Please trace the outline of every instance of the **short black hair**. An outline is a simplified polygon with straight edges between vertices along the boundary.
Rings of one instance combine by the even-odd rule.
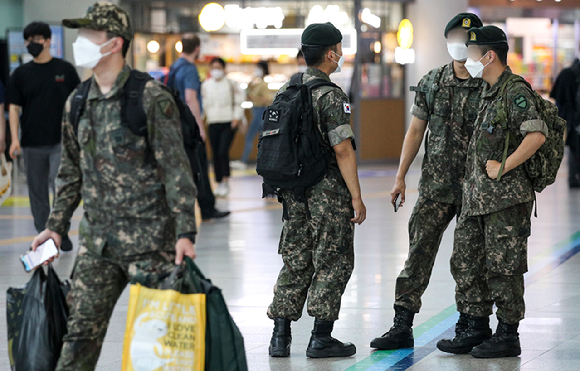
[[[43,22],[33,22],[28,24],[23,31],[24,40],[28,40],[31,37],[37,36],[41,36],[45,39],[50,39],[52,35],[51,29],[50,29],[49,25]]]
[[[309,46],[303,45],[302,48],[303,55],[307,66],[311,66],[315,67],[318,66],[324,62],[324,57],[329,50],[336,51],[336,45],[330,46]]]
[[[217,63],[221,64],[224,69],[225,69],[226,63],[222,58],[216,57],[211,60],[210,65],[211,65],[217,62]]]
[[[269,74],[269,69],[268,62],[263,60],[258,62],[257,61],[257,66],[263,70],[265,76]]]
[[[507,65],[507,57],[509,49],[509,47],[507,43],[499,43],[497,44],[485,45],[481,45],[479,46],[482,53],[484,55],[490,51],[494,51],[496,53],[499,60],[502,65],[505,66]]]
[[[187,34],[183,36],[181,40],[183,49],[182,48],[182,52],[186,54],[190,54],[194,52],[196,48],[200,46],[200,39],[197,35],[193,34]]]
[[[123,58],[126,58],[130,45],[130,43],[131,41],[124,38],[112,32],[108,31],[107,32],[107,37],[109,40],[114,38],[117,37],[121,37],[123,40],[122,54]]]

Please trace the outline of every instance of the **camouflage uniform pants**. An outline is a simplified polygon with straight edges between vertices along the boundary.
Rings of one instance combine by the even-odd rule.
[[[284,318],[296,321],[301,317],[305,302],[308,296],[308,314],[313,317],[329,321],[337,321],[343,294],[354,267],[354,225],[350,220],[354,215],[351,199],[332,192],[318,189],[307,190],[308,204],[312,219],[307,219],[305,204],[296,201],[292,194],[285,194],[284,198],[289,217],[284,223],[279,248],[284,264],[274,288],[274,299],[268,310],[268,317],[273,318]]]
[[[158,287],[163,279],[175,269],[175,253],[167,252],[152,252],[130,257],[118,256],[110,249],[106,247],[102,256],[97,255],[84,248],[80,249],[75,264],[72,280],[71,290],[67,299],[69,304],[70,312],[68,323],[68,333],[64,339],[64,344],[56,371],[90,371],[95,370],[113,309],[118,299],[126,286],[133,277],[140,275],[147,277],[146,283],[148,287]]]
[[[402,306],[418,314],[421,307],[421,298],[428,285],[443,234],[454,217],[459,216],[461,212],[461,205],[448,204],[431,200],[420,195],[414,208],[409,223],[409,253],[403,269],[397,278],[395,292],[395,305]]]
[[[459,312],[481,317],[491,315],[493,304],[497,306],[497,317],[510,324],[519,322],[524,316],[525,311],[523,274],[527,271],[527,239],[530,235],[532,202],[516,205],[494,213],[480,216],[471,216],[461,215],[455,233],[454,248],[451,260],[451,271],[456,283],[456,303]]]

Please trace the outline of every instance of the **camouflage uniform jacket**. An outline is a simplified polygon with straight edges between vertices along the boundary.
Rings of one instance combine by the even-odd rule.
[[[469,216],[484,215],[499,211],[520,203],[533,201],[535,197],[531,182],[525,173],[523,164],[503,175],[500,181],[487,177],[486,164],[488,160],[502,161],[502,157],[505,146],[506,132],[502,127],[506,124],[494,123],[497,113],[497,106],[499,99],[505,99],[498,96],[499,90],[512,73],[508,66],[493,86],[486,85],[483,94],[476,125],[476,129],[469,145],[466,169],[466,179],[464,185],[464,203],[463,210]],[[533,93],[525,83],[516,83],[508,85],[504,94],[506,98],[505,105],[507,120],[507,128],[515,137],[519,146],[528,132],[541,132],[546,136],[549,130],[537,111],[535,106]],[[508,152],[508,158],[516,149],[510,144]]]
[[[350,106],[348,98],[341,88],[325,87],[316,88],[312,93],[312,104],[314,108],[314,121],[322,134],[323,144],[327,150],[329,161],[329,170],[325,177],[313,187],[334,192],[344,196],[351,197],[350,193],[342,176],[338,167],[335,151],[331,148],[345,140],[350,139],[354,141],[354,134],[350,125]],[[316,68],[308,67],[303,77],[303,83],[316,79],[331,80],[327,74]],[[279,90],[278,94],[286,90],[288,83]]]
[[[417,92],[414,105],[411,110],[412,115],[422,120],[428,121],[429,134],[426,140],[426,150],[422,165],[422,172],[419,187],[419,191],[421,195],[434,201],[457,205],[461,205],[462,199],[462,189],[465,172],[465,166],[468,144],[473,132],[480,98],[484,83],[481,79],[470,78],[464,81],[459,80],[454,74],[453,62],[443,67],[439,81],[434,81],[438,88],[434,95],[433,107],[429,108],[426,99],[426,93]],[[419,87],[425,85],[429,75],[425,75],[419,82]],[[435,73],[439,68],[430,72]]]
[[[125,64],[111,91],[103,96],[93,78],[83,114],[79,120],[77,136],[69,120],[72,98],[76,91],[68,98],[63,119],[62,161],[57,180],[58,190],[54,208],[48,222],[48,228],[62,235],[67,232],[72,215],[82,199],[84,203],[84,215],[79,228],[79,244],[98,254],[102,254],[103,248],[107,245],[121,255],[135,255],[150,251],[174,251],[176,236],[196,231],[194,202],[197,191],[195,187],[191,170],[182,142],[182,136],[178,110],[170,94],[154,81],[148,82],[143,93],[143,107],[147,115],[148,138],[133,134],[130,129],[121,123],[121,93],[130,73],[130,68]]]

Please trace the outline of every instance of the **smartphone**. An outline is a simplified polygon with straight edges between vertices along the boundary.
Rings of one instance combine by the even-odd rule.
[[[402,194],[397,194],[396,198],[395,196],[394,207],[394,211],[397,212],[401,205],[402,200],[401,195]]]
[[[29,272],[35,269],[54,256],[58,255],[58,250],[53,239],[49,239],[38,247],[35,251],[30,251],[24,255],[23,254],[20,258],[26,272]]]

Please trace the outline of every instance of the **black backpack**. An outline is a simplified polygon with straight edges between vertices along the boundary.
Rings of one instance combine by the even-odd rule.
[[[143,93],[146,83],[154,79],[148,73],[132,70],[123,88],[123,94],[121,102],[121,116],[123,125],[129,128],[133,134],[147,138],[147,116],[143,106]],[[199,161],[199,157],[195,155],[195,151],[198,145],[203,145],[198,125],[195,118],[187,105],[183,103],[178,92],[163,85],[159,85],[170,92],[178,108],[181,123],[183,138],[183,145],[187,154],[194,176],[197,185],[203,173]],[[92,79],[89,79],[80,84],[71,102],[71,109],[69,119],[75,133],[78,134],[78,123],[84,111],[86,101],[90,88]],[[152,158],[152,152],[147,156]]]
[[[327,150],[324,146],[320,132],[313,120],[312,97],[312,90],[325,86],[339,88],[334,83],[319,79],[315,79],[303,84],[303,72],[292,77],[286,90],[277,95],[273,103],[268,107],[263,116],[263,130],[260,136],[258,147],[257,166],[257,173],[263,177],[264,183],[264,197],[273,190],[277,193],[280,189],[293,191],[298,202],[306,202],[305,191],[320,181],[327,173],[329,164]]]

